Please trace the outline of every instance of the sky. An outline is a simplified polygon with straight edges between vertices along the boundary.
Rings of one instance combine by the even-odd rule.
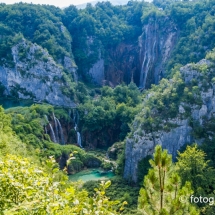
[[[0,0],[1,3],[11,4],[21,2],[31,3],[32,2],[34,4],[46,4],[53,5],[57,6],[61,8],[68,6],[72,4],[74,5],[78,5],[84,3],[92,1],[93,0]]]

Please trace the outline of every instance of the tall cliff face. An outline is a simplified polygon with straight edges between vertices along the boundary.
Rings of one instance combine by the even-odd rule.
[[[170,122],[179,127],[173,129],[169,132],[161,130],[156,132],[148,133],[143,132],[142,136],[138,135],[138,131],[135,131],[132,138],[127,138],[126,142],[125,157],[125,162],[124,177],[128,179],[132,179],[136,183],[138,178],[137,179],[138,173],[137,175],[139,161],[140,161],[148,155],[152,155],[154,151],[155,146],[160,143],[164,149],[168,149],[168,152],[172,154],[175,159],[177,154],[177,150],[179,150],[185,143],[190,143],[194,140],[191,134],[192,129],[189,125],[188,120],[181,120],[177,118]]]
[[[163,87],[157,96],[151,92],[145,98],[142,111],[136,118],[133,123],[132,131],[126,141],[124,177],[132,180],[136,182],[138,173],[138,162],[148,155],[153,155],[155,145],[159,144],[173,155],[173,159],[176,159],[177,152],[183,145],[195,142],[200,143],[207,139],[211,139],[211,136],[214,132],[210,123],[212,123],[215,115],[215,86],[213,78],[215,73],[215,69],[214,64],[207,60],[203,60],[195,65],[190,64],[180,69],[180,72],[183,78],[183,82],[179,79],[166,80],[161,83]],[[160,114],[159,111],[169,100],[175,102],[171,104],[172,110],[168,110],[168,107],[162,114],[160,122],[158,118]],[[199,130],[204,129],[202,128],[207,127],[204,138],[198,134]],[[147,105],[152,101],[158,105],[152,106],[151,110],[147,109]],[[183,83],[180,87],[175,85],[177,81]],[[174,117],[171,117],[171,111],[177,112]],[[166,94],[166,98],[160,100],[158,99]],[[158,125],[155,129],[156,119]],[[144,122],[142,118],[148,118]],[[181,96],[181,99],[176,96]]]
[[[104,68],[105,70],[104,63],[104,59],[100,58],[101,59],[97,59],[99,60],[94,64],[93,65],[89,70],[89,72],[88,72],[90,76],[93,83],[97,85],[102,85],[104,78]]]
[[[63,67],[57,64],[49,54],[43,49],[37,45],[22,39],[22,41],[12,47],[12,51],[13,61],[14,66],[12,68],[5,66],[0,66],[0,81],[5,88],[5,94],[25,99],[29,98],[42,101],[45,101],[51,104],[56,105],[74,107],[75,105],[73,101],[65,95],[63,93],[62,89],[66,84],[63,80]]]
[[[96,62],[88,71],[92,79],[92,82],[102,85],[106,84],[111,86],[115,86],[123,82],[128,84],[133,80],[141,89],[149,88],[153,84],[157,84],[163,76],[165,72],[164,66],[170,57],[170,55],[176,44],[178,36],[178,31],[176,25],[171,21],[169,17],[163,16],[158,18],[154,17],[150,17],[147,24],[143,25],[142,34],[134,41],[125,42],[121,43],[115,47],[105,50],[107,54],[105,59],[100,57]],[[102,46],[98,48],[102,51]]]
[[[109,53],[108,58],[107,64],[105,67],[105,79],[109,85],[114,86],[121,84],[123,82],[127,84],[128,84],[133,81],[138,84],[139,74],[139,73],[141,65],[139,61],[139,49],[138,44],[139,43],[136,42],[132,43],[122,43],[120,44],[116,47],[109,50],[108,53]]]
[[[139,39],[139,49],[140,47],[139,56],[141,64],[139,79],[139,87],[144,89],[149,88],[151,84],[158,84],[159,80],[162,78],[164,73],[165,73],[164,66],[170,56],[171,52],[176,44],[178,31],[176,25],[167,17],[155,18],[157,17],[150,17],[147,24],[143,26],[143,32]]]

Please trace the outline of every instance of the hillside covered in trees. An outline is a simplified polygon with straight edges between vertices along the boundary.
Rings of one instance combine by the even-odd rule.
[[[0,214],[52,215],[87,214],[91,215],[98,214],[112,215],[119,214],[171,215],[176,214],[209,215],[215,213],[214,203],[215,125],[215,18],[215,0],[180,1],[172,0],[155,0],[151,3],[131,0],[125,5],[114,6],[109,2],[99,2],[94,5],[87,4],[85,9],[78,9],[74,5],[61,9],[54,6],[20,3],[9,5],[0,3],[0,106],[0,172]],[[85,174],[83,183],[71,178],[81,173]],[[86,171],[90,171],[99,178],[92,181],[90,177]],[[110,173],[112,178],[108,179]]]

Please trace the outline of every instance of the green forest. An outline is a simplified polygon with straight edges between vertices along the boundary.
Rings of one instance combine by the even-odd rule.
[[[150,2],[130,0],[126,5],[113,6],[109,1],[99,2],[94,6],[88,2],[85,9],[79,9],[73,4],[63,9],[55,6],[23,3],[9,4],[0,3],[0,215],[116,215],[120,214],[131,215],[210,215],[215,214],[215,85],[215,0],[154,0]]]

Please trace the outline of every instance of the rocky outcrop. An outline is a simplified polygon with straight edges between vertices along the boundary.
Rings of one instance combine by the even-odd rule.
[[[114,143],[111,147],[109,147],[106,157],[107,155],[107,158],[110,158],[116,160],[119,154],[122,154],[124,149],[124,142],[118,142]]]
[[[124,177],[137,182],[138,163],[148,155],[153,155],[155,145],[159,144],[171,154],[175,160],[178,151],[183,145],[195,142],[200,143],[205,140],[195,135],[194,128],[198,126],[203,128],[215,115],[215,85],[212,78],[214,77],[215,72],[213,64],[207,60],[203,60],[195,65],[191,64],[184,66],[180,70],[186,86],[191,86],[195,83],[194,87],[190,87],[193,91],[187,94],[187,95],[191,96],[193,92],[196,96],[191,104],[191,99],[188,99],[189,102],[181,101],[178,107],[178,112],[176,118],[170,118],[167,116],[167,120],[163,120],[158,131],[149,132],[141,129],[141,125],[137,125],[135,118],[133,125],[133,131],[129,138],[126,139],[125,159]],[[213,130],[204,134],[207,136],[214,135]],[[164,128],[166,123],[167,121],[171,126],[167,129]],[[185,91],[189,89],[185,87]],[[154,95],[149,95],[149,97]]]
[[[73,101],[65,95],[63,94],[62,89],[66,84],[63,80],[63,67],[57,64],[49,54],[43,49],[39,46],[31,43],[24,39],[12,48],[12,52],[14,67],[10,68],[5,66],[0,66],[0,81],[6,89],[4,94],[14,96],[18,98],[29,99],[33,99],[39,101],[45,101],[51,104],[61,106],[74,107],[75,105]]]
[[[138,163],[144,158],[148,155],[152,155],[154,151],[154,147],[158,144],[162,145],[163,148],[168,149],[168,152],[172,154],[175,159],[177,154],[177,150],[181,148],[184,144],[193,142],[193,138],[191,134],[192,129],[189,125],[187,120],[174,119],[174,123],[179,127],[173,129],[169,132],[164,131],[160,131],[151,133],[145,133],[143,130],[143,136],[138,136],[138,132],[134,132],[133,137],[126,140],[125,159],[125,163],[124,178],[131,179],[136,182],[137,181],[137,177]]]
[[[89,73],[90,76],[93,83],[97,85],[102,85],[104,78],[104,59],[99,59],[90,69],[88,73]]]
[[[77,67],[75,63],[70,57],[66,56],[64,58],[64,68],[68,70],[72,75],[74,80],[77,84],[78,81],[77,68]]]

